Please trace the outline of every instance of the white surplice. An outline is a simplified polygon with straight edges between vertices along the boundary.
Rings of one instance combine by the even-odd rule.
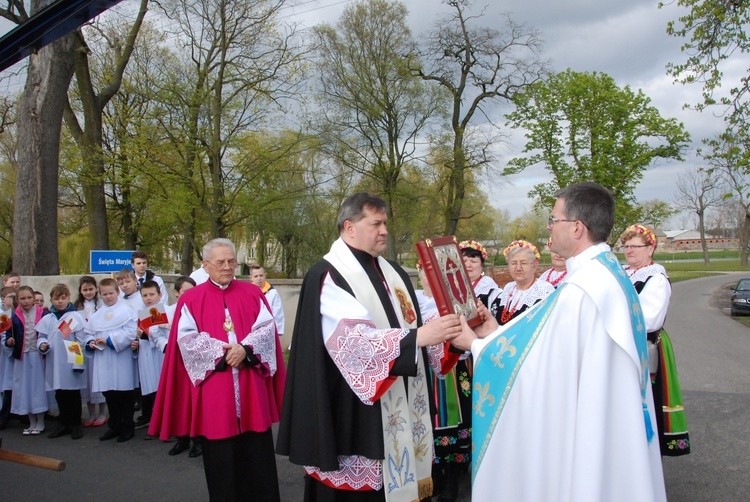
[[[614,275],[593,258],[610,247],[599,243],[567,261],[568,285],[561,293],[519,370],[490,438],[474,437],[474,449],[486,448],[472,485],[474,501],[503,500],[538,502],[661,501],[666,499],[658,440],[647,440],[640,386],[640,362],[633,335],[627,299]],[[534,308],[488,337],[474,342],[472,351],[476,360],[484,347],[493,342],[518,321],[535,313]],[[647,400],[652,428],[656,430],[651,393],[648,388]],[[486,357],[480,364],[493,364]]]

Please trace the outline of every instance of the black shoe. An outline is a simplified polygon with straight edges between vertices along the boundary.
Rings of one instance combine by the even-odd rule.
[[[140,429],[146,427],[150,424],[150,419],[145,418],[144,416],[140,416],[135,422],[135,429]]]
[[[54,431],[48,435],[48,438],[58,438],[72,433],[73,429],[69,427],[65,426],[61,426]]]
[[[125,442],[133,438],[134,436],[134,432],[133,430],[129,430],[125,432],[124,432],[117,438],[117,442],[120,443]]]
[[[118,432],[113,429],[109,428],[99,439],[101,441],[105,441],[110,440],[116,438],[121,435]]]
[[[169,455],[173,456],[181,453],[185,451],[190,448],[190,441],[189,437],[179,437],[176,443],[169,451]]]
[[[81,439],[83,436],[83,429],[81,425],[77,425],[72,428],[71,438],[74,440]]]
[[[192,448],[190,450],[189,455],[188,453],[189,458],[195,458],[201,456],[202,456],[202,445],[200,441],[199,440],[195,440],[194,439]]]

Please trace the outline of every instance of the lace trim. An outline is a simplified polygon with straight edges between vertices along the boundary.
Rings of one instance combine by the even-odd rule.
[[[347,485],[354,490],[360,490],[364,488],[370,488],[374,490],[379,490],[383,487],[382,465],[382,461],[369,459],[361,456],[339,456],[338,461],[341,468],[337,471],[322,471],[316,467],[304,466],[305,470],[307,474],[323,482],[327,482],[335,487],[340,487]]]
[[[441,374],[442,362],[445,354],[444,349],[444,344],[437,344],[439,345],[428,346],[426,347],[428,362],[428,364],[434,374],[440,379],[444,379],[446,376]],[[432,312],[424,319],[423,324],[426,324],[431,321],[439,318],[439,314],[436,312]]]
[[[624,266],[624,269],[629,276],[632,283],[634,284],[637,282],[646,282],[646,280],[652,276],[660,274],[667,276],[667,273],[663,266],[655,263],[654,263],[645,267],[638,269],[631,274],[631,268],[627,265]]]
[[[258,357],[262,364],[266,364],[270,370],[270,375],[273,376],[277,370],[276,349],[276,337],[274,320],[272,318],[259,325],[248,334],[241,342],[242,345],[247,345],[251,347],[254,354]]]
[[[537,280],[527,289],[523,291],[518,290],[515,282],[508,283],[498,298],[498,302],[500,306],[506,305],[509,299],[515,309],[513,310],[518,310],[522,305],[532,306],[545,298],[555,291],[554,287],[548,282]]]
[[[224,356],[223,342],[213,338],[206,332],[187,334],[178,339],[178,345],[180,349],[186,370],[190,379],[194,386],[198,385],[215,369],[216,363]]]
[[[361,319],[341,319],[336,328],[326,343],[326,347],[331,357],[350,387],[360,400],[366,404],[373,404],[370,400],[375,394],[379,383],[389,376],[389,363],[400,356],[400,342],[410,331],[406,329],[388,329],[378,330],[371,321],[365,321]]]
[[[499,285],[491,278],[485,275],[484,274],[474,288],[475,295],[480,295],[485,294],[489,295],[493,292],[491,291],[500,289]]]

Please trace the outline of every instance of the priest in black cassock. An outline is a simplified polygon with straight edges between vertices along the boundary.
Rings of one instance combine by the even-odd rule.
[[[328,254],[308,271],[303,284],[296,318],[276,452],[289,456],[291,462],[305,466],[305,501],[413,501],[431,496],[432,435],[422,346],[427,348],[428,360],[439,362],[445,342],[462,334],[456,315],[443,316],[422,326],[417,302],[409,277],[399,265],[380,257],[386,250],[387,228],[386,202],[380,197],[361,192],[351,196],[343,203],[338,216],[339,239],[334,242]]]

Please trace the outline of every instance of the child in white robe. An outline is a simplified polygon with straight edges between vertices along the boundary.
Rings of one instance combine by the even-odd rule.
[[[169,324],[149,326],[145,331],[139,321],[136,339],[131,343],[131,347],[137,354],[138,368],[142,399],[141,415],[136,421],[135,425],[136,429],[147,426],[150,421],[163,362],[165,350],[169,334]],[[161,302],[162,295],[158,283],[152,280],[147,280],[140,286],[140,294],[146,309]]]
[[[89,357],[85,357],[85,372],[87,383],[86,387],[81,391],[82,402],[86,403],[88,410],[88,419],[83,423],[83,427],[100,426],[107,422],[107,411],[105,399],[103,394],[99,392],[91,392],[93,374],[92,367],[93,359]],[[98,295],[97,282],[95,278],[91,276],[85,275],[80,278],[79,282],[78,297],[74,304],[77,310],[79,310],[87,323],[93,314],[103,305],[101,300]]]
[[[109,411],[108,429],[99,439],[103,441],[117,438],[118,442],[128,441],[134,437],[134,390],[138,383],[138,376],[135,368],[131,344],[136,335],[137,317],[136,312],[119,299],[119,291],[115,279],[103,279],[99,285],[99,293],[104,304],[89,320],[86,339],[87,355],[93,355],[93,380],[92,391],[104,393]]]
[[[70,434],[73,440],[83,438],[81,423],[82,407],[81,390],[87,386],[83,350],[85,321],[70,301],[71,296],[69,288],[64,284],[56,284],[50,292],[51,307],[49,315],[44,316],[37,326],[39,351],[45,356],[46,367],[45,378],[47,391],[54,391],[56,401],[59,411],[60,426],[47,437],[56,438]]]
[[[45,362],[37,347],[37,334],[36,327],[44,314],[44,310],[35,304],[34,291],[30,286],[21,286],[18,290],[18,307],[14,313],[13,328],[5,333],[4,345],[13,349],[14,364],[13,371],[13,392],[11,404],[11,413],[29,416],[29,427],[23,430],[23,435],[39,435],[45,430],[44,414],[49,408],[48,398],[45,388]]]

